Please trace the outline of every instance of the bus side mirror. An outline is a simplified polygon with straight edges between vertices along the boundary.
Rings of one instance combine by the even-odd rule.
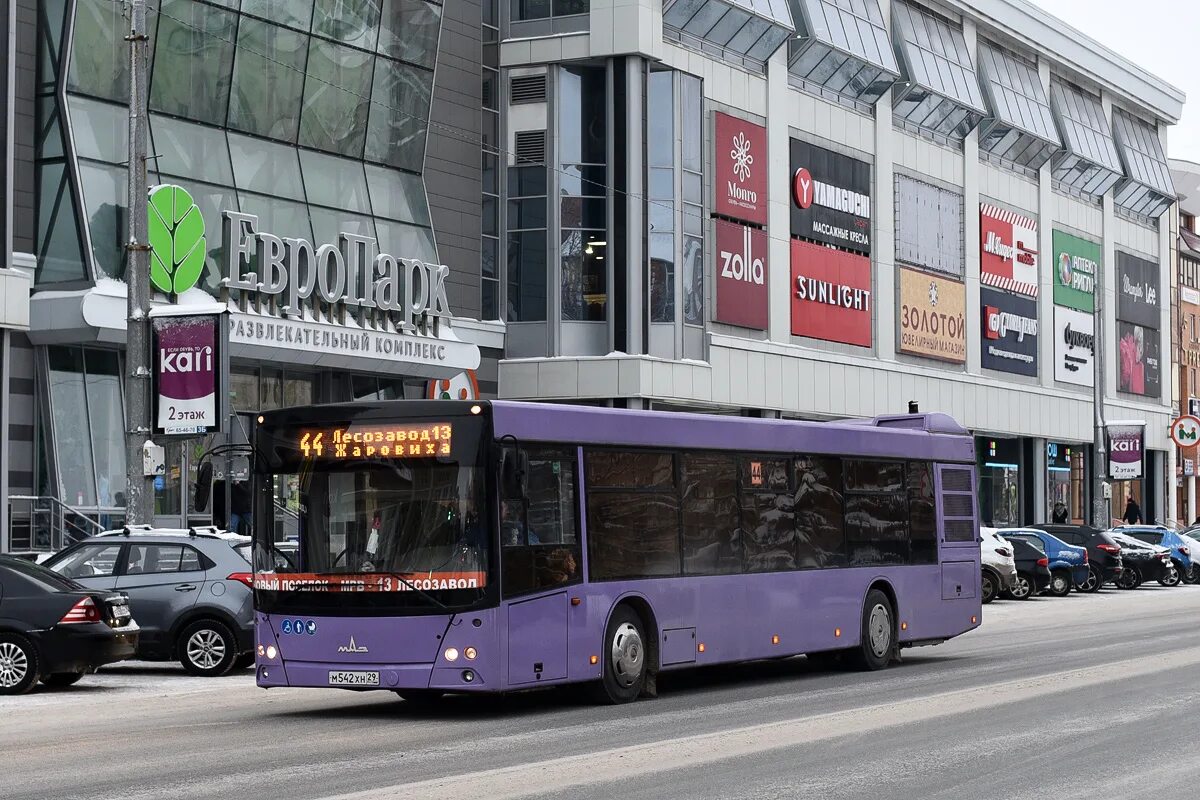
[[[526,495],[529,464],[527,455],[516,448],[504,448],[501,465],[501,487],[504,499],[523,499]]]
[[[193,508],[197,513],[206,511],[211,492],[213,477],[213,469],[211,459],[201,464],[198,470],[197,479],[193,501]]]

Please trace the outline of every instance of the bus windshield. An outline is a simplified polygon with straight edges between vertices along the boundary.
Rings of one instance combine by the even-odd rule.
[[[275,439],[276,467],[261,483],[266,524],[256,525],[253,558],[260,610],[372,610],[386,614],[403,608],[457,606],[476,602],[489,583],[491,546],[479,438],[459,429],[443,453],[408,456],[407,448],[389,448],[386,455],[381,453],[389,436],[438,430],[428,425],[334,425],[323,429],[323,450],[318,454],[312,449],[313,433],[309,430],[309,451],[287,454],[285,443],[304,441],[305,432],[287,430]],[[344,451],[334,449],[338,441],[352,442]]]

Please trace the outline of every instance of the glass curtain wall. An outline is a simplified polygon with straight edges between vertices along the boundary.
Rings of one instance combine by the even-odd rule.
[[[376,236],[380,249],[402,257],[438,260],[421,173],[443,5],[427,0],[166,0],[151,4],[150,132],[152,153],[150,183],[175,182],[187,188],[199,206],[209,231],[220,231],[220,211],[227,209],[259,214],[261,227],[282,235],[333,241],[341,231]],[[107,0],[50,0],[39,5],[38,208],[39,284],[124,276],[124,258],[127,58],[122,4]],[[202,287],[215,294],[219,286],[220,240],[212,235]],[[66,109],[58,108],[54,95],[60,86],[67,91]]]
[[[604,257],[607,252],[607,140],[608,110],[606,69],[602,67],[570,67],[559,71],[559,204],[561,300],[561,318],[566,321],[605,321],[607,317],[607,268]]]
[[[484,320],[500,319],[501,286],[499,253],[501,224],[500,169],[500,97],[498,0],[482,0],[482,62],[481,66],[483,131],[482,140],[481,275],[481,313]]]

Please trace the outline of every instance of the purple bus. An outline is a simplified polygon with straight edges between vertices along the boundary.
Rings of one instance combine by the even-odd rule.
[[[512,402],[394,401],[296,408],[264,413],[256,430],[254,544],[258,685],[389,689],[408,700],[427,701],[449,692],[501,692],[588,681],[601,701],[622,703],[653,692],[660,671],[799,654],[878,670],[898,658],[901,648],[938,643],[977,627],[982,613],[972,437],[945,414],[917,414],[824,423]]]

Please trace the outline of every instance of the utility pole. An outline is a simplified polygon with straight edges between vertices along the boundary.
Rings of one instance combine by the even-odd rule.
[[[1094,293],[1094,352],[1093,356],[1094,378],[1094,426],[1092,501],[1092,525],[1100,529],[1108,529],[1111,516],[1108,500],[1104,496],[1108,466],[1106,432],[1104,417],[1105,361],[1103,345],[1103,317],[1104,280],[1098,273]]]
[[[146,0],[127,0],[130,14],[129,53],[128,176],[127,209],[128,236],[125,277],[128,301],[126,365],[126,514],[127,524],[152,522],[153,508],[152,479],[143,474],[143,451],[152,431],[150,423],[149,270],[147,175],[147,41]]]

